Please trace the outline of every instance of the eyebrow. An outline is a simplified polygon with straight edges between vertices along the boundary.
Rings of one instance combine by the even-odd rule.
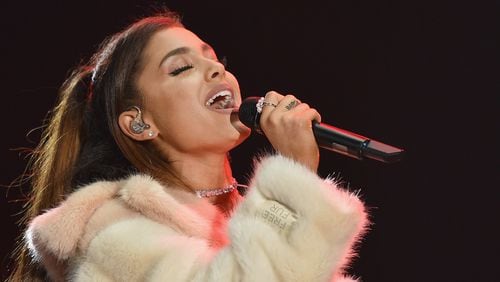
[[[186,47],[179,47],[167,53],[161,60],[159,64],[159,68],[163,63],[163,62],[169,58],[170,57],[177,55],[186,54],[190,52],[191,50],[190,48]],[[202,49],[202,51],[206,51],[213,50],[213,48],[209,45],[207,43],[203,43],[201,47]]]

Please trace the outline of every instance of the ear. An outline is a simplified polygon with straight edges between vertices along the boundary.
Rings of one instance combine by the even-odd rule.
[[[137,133],[132,130],[131,125],[132,121],[137,117],[138,113],[135,109],[131,109],[121,113],[118,119],[118,123],[120,128],[123,133],[134,140],[139,141],[144,141],[151,140],[157,137],[158,131],[154,125],[149,123],[147,120],[144,120],[144,116],[142,116],[144,123],[149,125],[149,128],[140,133]]]

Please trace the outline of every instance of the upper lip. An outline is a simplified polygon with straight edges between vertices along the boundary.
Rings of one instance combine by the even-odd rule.
[[[205,97],[204,104],[205,105],[209,99],[215,95],[216,94],[222,91],[227,90],[231,93],[231,98],[235,101],[234,92],[232,88],[229,84],[225,83],[222,84],[219,84],[217,85],[209,91]]]

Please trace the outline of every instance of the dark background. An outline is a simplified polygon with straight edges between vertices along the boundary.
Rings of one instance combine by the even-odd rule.
[[[2,169],[0,184],[7,185],[24,172],[26,154],[11,149],[35,146],[40,134],[37,130],[27,138],[28,131],[41,125],[46,113],[54,104],[57,90],[71,69],[90,56],[102,40],[163,3],[183,15],[184,24],[213,46],[219,55],[227,56],[230,70],[237,76],[244,96],[261,96],[270,89],[293,94],[317,108],[326,122],[407,150],[405,161],[394,164],[385,164],[369,160],[359,161],[323,150],[319,174],[325,176],[333,172],[352,190],[360,189],[362,197],[371,209],[373,225],[359,249],[359,257],[353,262],[350,272],[361,276],[364,281],[498,281],[500,275],[496,227],[499,223],[499,190],[498,55],[498,4],[479,1],[377,0],[325,1],[118,1],[6,1],[2,6],[1,79],[2,83],[1,140],[0,154]],[[0,247],[1,269],[6,270],[10,252],[19,231],[15,223],[20,217],[22,195],[19,186],[0,192],[2,239]],[[243,183],[249,174],[252,154],[269,145],[261,136],[253,136],[232,153],[235,176]],[[30,187],[25,185],[22,190],[27,193]]]

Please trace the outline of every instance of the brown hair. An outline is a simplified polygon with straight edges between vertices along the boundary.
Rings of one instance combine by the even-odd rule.
[[[178,15],[165,11],[162,15],[142,19],[104,41],[99,50],[91,59],[88,64],[78,67],[60,88],[57,106],[49,113],[49,121],[39,144],[33,154],[28,166],[32,186],[32,190],[22,222],[23,226],[44,210],[54,207],[67,194],[77,187],[98,180],[112,180],[122,178],[134,172],[147,173],[166,183],[182,184],[181,180],[172,169],[169,163],[150,142],[137,142],[124,135],[117,124],[119,114],[133,105],[142,107],[142,100],[136,85],[136,79],[142,68],[142,54],[151,37],[158,31],[173,26],[182,27]],[[46,279],[44,271],[31,260],[24,242],[20,240],[14,254],[16,258],[15,268],[10,277],[10,281],[41,280]]]

